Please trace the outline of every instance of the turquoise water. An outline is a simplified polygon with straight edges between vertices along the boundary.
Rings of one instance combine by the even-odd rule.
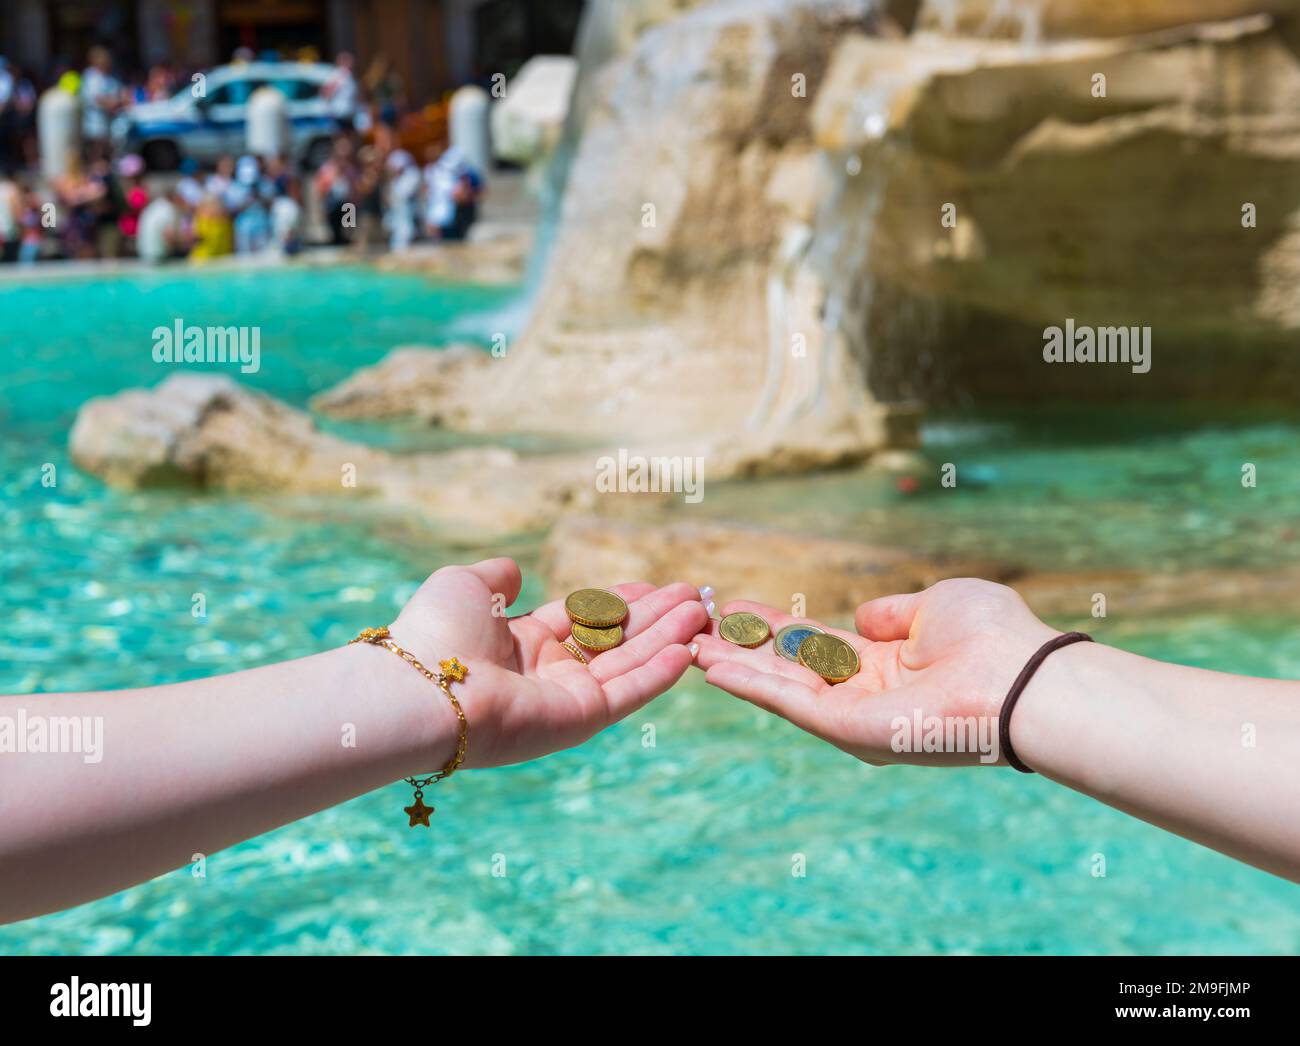
[[[1294,952],[1300,949],[1300,895],[1295,888],[1037,779],[1000,771],[870,768],[689,678],[672,693],[580,749],[514,769],[466,773],[441,788],[437,832],[408,832],[392,815],[405,801],[399,786],[382,790],[211,857],[202,881],[183,870],[71,911],[0,929],[0,953],[802,952]],[[5,374],[0,405],[0,692],[110,688],[195,678],[313,652],[393,613],[424,575],[451,557],[414,529],[378,515],[326,516],[309,500],[109,491],[68,464],[65,437],[85,398],[158,380],[149,331],[170,319],[262,325],[264,370],[247,381],[296,404],[396,345],[485,338],[512,301],[509,291],[443,287],[364,271],[290,271],[53,282],[0,289]],[[925,489],[907,497],[868,472],[710,489],[706,510],[958,551],[1006,554],[1041,565],[1200,564],[1261,569],[1295,553],[1288,522],[1300,519],[1300,491],[1290,465],[1300,428],[1283,420],[1146,427],[1090,419],[1068,435],[1028,418],[935,423],[926,438],[933,461],[959,460],[980,482],[958,496]],[[1157,620],[1109,619],[1098,636],[1154,656],[1266,675],[1300,676],[1300,641],[1284,607],[1233,615],[1188,612]],[[1245,502],[1237,477],[1241,461],[1256,461],[1267,496]],[[189,616],[193,592],[207,593],[208,618]],[[57,488],[39,485],[43,463],[58,467]],[[1092,854],[1106,855],[1107,877],[1092,877]],[[655,724],[656,747],[642,747],[643,724]],[[806,876],[791,875],[795,854],[806,858]]]

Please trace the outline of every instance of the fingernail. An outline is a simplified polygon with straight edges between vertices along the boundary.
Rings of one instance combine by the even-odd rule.
[[[699,588],[699,592],[701,601],[708,601],[715,593],[714,588],[710,585],[706,585]]]
[[[712,616],[715,610],[715,604],[713,601],[709,601],[706,605],[705,608],[709,615]]]
[[[698,653],[699,649],[699,643],[691,643],[688,648],[693,659]]]

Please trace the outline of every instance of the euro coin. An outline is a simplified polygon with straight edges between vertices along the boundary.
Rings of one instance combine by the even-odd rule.
[[[571,621],[577,624],[598,628],[610,628],[623,622],[628,615],[628,607],[625,601],[618,596],[605,590],[588,588],[575,591],[565,599],[565,610]]]
[[[798,651],[803,640],[814,634],[820,634],[824,631],[816,626],[796,623],[785,626],[777,634],[775,638],[775,649],[778,655],[791,662],[798,662]]]
[[[861,665],[856,650],[843,640],[826,632],[805,637],[798,649],[798,662],[815,672],[827,682],[833,684],[842,682],[857,674]]]
[[[571,628],[572,638],[583,647],[594,652],[600,652],[611,649],[619,644],[623,638],[623,629],[618,624],[610,628],[597,628],[576,623]]]
[[[718,626],[719,634],[727,641],[740,646],[750,648],[757,647],[769,638],[771,632],[767,621],[757,614],[746,612],[739,612],[724,616]]]

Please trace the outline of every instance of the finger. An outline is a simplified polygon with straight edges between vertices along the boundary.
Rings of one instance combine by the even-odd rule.
[[[534,620],[539,621],[551,631],[557,640],[565,640],[570,633],[571,623],[564,606],[564,599],[559,599],[548,603],[535,609],[527,616]],[[654,591],[657,586],[644,582],[633,582],[614,586],[608,590],[619,596],[630,605],[635,601]]]
[[[668,646],[688,643],[707,622],[707,613],[700,602],[688,600],[675,606],[649,627],[622,645],[593,657],[590,664],[592,674],[603,684],[648,662],[661,650]]]
[[[804,624],[813,625],[825,632],[845,640],[861,655],[867,646],[862,637],[856,633],[828,626],[807,618],[797,618],[767,605],[746,600],[734,600],[723,607],[723,617],[730,613],[749,612],[757,614],[767,621],[774,635],[782,628],[790,624]]]
[[[695,664],[706,671],[717,664],[730,661],[764,673],[779,675],[819,691],[827,686],[823,679],[802,665],[782,658],[769,650],[740,647],[712,635],[701,633],[693,641],[699,646],[695,658]]]
[[[706,674],[706,682],[770,712],[781,716],[804,730],[820,735],[819,723],[818,693],[809,686],[777,674],[769,673],[732,661],[716,663]]]
[[[522,575],[518,564],[510,557],[500,557],[481,561],[477,563],[458,568],[477,575],[488,587],[492,593],[504,596],[506,606],[512,605],[518,597],[522,584]]]
[[[908,593],[881,597],[864,603],[857,608],[855,615],[855,627],[860,635],[870,640],[885,642],[909,638],[913,621],[920,606],[924,593]]]
[[[654,625],[659,619],[679,605],[689,602],[699,603],[699,592],[697,588],[684,582],[677,582],[655,590],[630,603],[627,619],[623,624],[625,641],[634,637]]]
[[[612,721],[622,719],[672,687],[681,677],[690,665],[691,653],[685,645],[672,645],[663,649],[643,665],[613,679],[603,687]]]

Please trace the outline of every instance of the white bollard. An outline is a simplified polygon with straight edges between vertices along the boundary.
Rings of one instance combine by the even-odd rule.
[[[42,177],[47,180],[59,177],[68,172],[75,156],[79,161],[81,144],[81,103],[77,96],[53,86],[41,95],[37,109],[38,142]]]
[[[472,166],[486,179],[490,169],[491,153],[489,130],[489,98],[487,92],[475,85],[467,85],[455,90],[450,104],[449,123],[450,144],[459,148]]]
[[[260,156],[288,156],[290,149],[290,126],[286,96],[275,87],[265,86],[253,92],[249,99],[246,112],[246,148],[249,153]]]

